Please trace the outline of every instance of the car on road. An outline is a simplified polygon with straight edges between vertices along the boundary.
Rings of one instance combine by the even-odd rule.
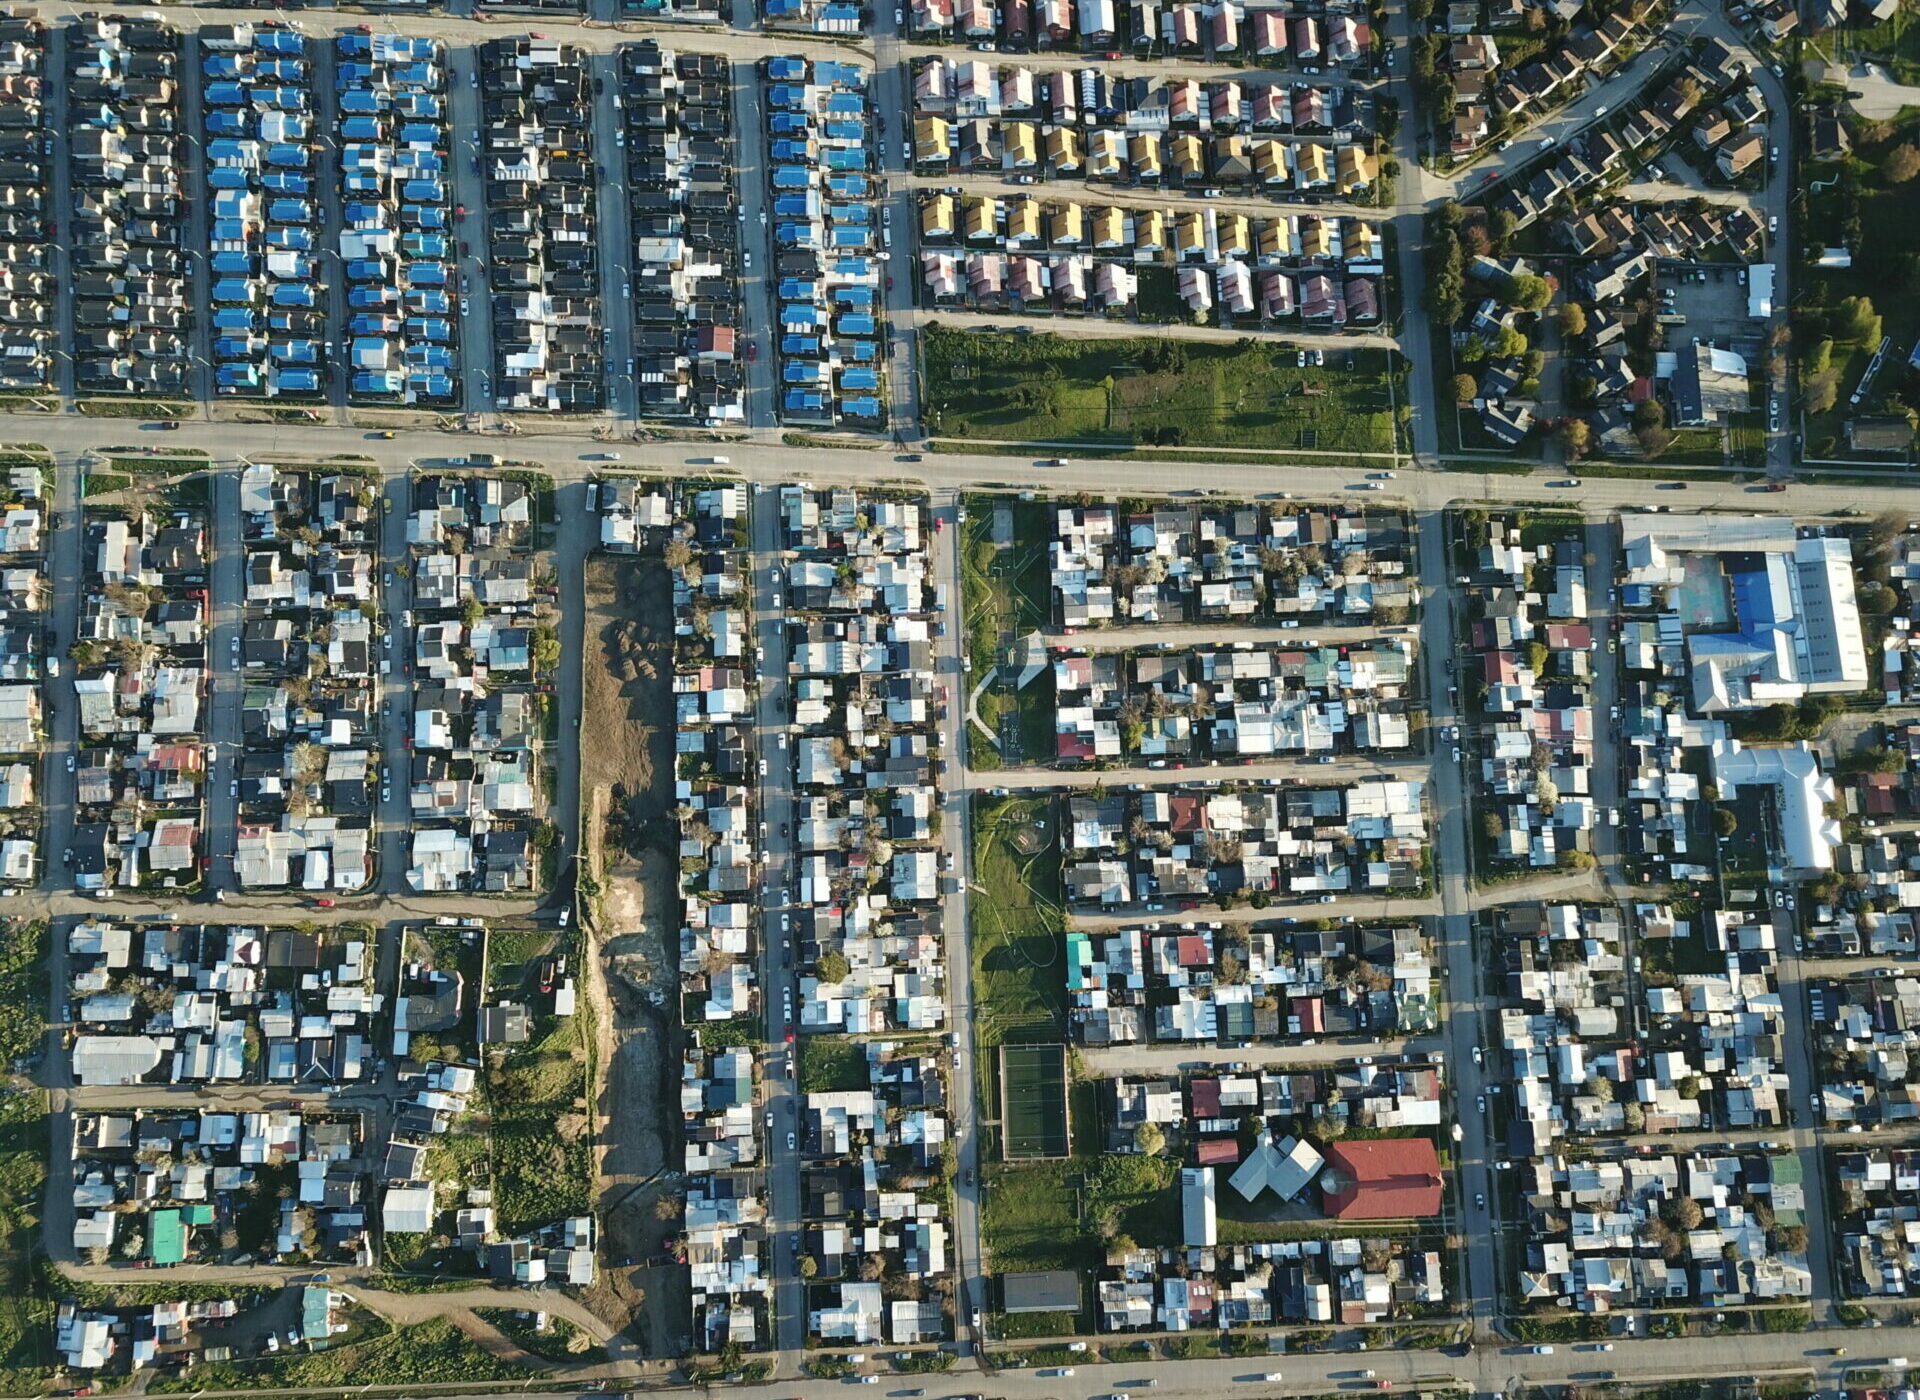
[[[1474,1200],[1475,1208],[1484,1209],[1485,1205],[1485,1198],[1484,1193],[1476,1192]]]
[[[1568,489],[1579,488],[1582,484],[1581,479],[1576,476],[1552,481],[1547,484],[1551,487]]]
[[[239,792],[239,781],[235,779],[230,781],[229,786],[229,796],[237,799]]]
[[[1483,1094],[1478,1096],[1477,1101],[1477,1111],[1484,1115],[1487,1108],[1487,1103],[1486,1096]]]
[[[749,341],[746,347],[746,359],[750,362],[757,361],[757,343]]]
[[[76,759],[74,754],[70,753],[66,755],[66,772],[71,773],[76,772]]]
[[[787,1135],[787,1148],[790,1152],[796,1148],[796,1133],[790,1130]]]
[[[1283,1374],[1280,1372],[1270,1372],[1264,1374],[1262,1379],[1266,1383],[1280,1383],[1283,1379]]]
[[[1536,1344],[1529,1349],[1531,1354],[1540,1355],[1550,1355],[1554,1354],[1554,1348],[1552,1345],[1540,1344]]]

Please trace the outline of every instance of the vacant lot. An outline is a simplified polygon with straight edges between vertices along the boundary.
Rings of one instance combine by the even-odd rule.
[[[1250,340],[1234,343],[1153,338],[1073,340],[1054,335],[979,334],[934,327],[924,335],[929,426],[935,435],[1064,444],[1202,446],[1388,453],[1394,449],[1393,396],[1388,380],[1388,352],[1377,350],[1332,350],[1324,367],[1299,368],[1295,350]]]
[[[1050,799],[997,799],[977,795],[974,809],[973,924],[971,945],[974,965],[975,1031],[983,1052],[1002,1044],[1060,1043],[1065,1037],[1064,922],[1053,804]]]
[[[203,1363],[182,1376],[152,1379],[147,1388],[155,1393],[209,1390],[280,1389],[341,1386],[402,1385],[455,1381],[482,1382],[541,1378],[543,1372],[518,1367],[492,1356],[447,1320],[439,1320],[391,1330],[376,1318],[355,1326],[362,1336],[322,1352],[268,1356],[256,1361]]]
[[[1853,262],[1848,268],[1807,268],[1796,285],[1794,366],[1800,377],[1795,414],[1831,379],[1832,408],[1807,417],[1805,445],[1809,457],[1847,456],[1842,428],[1848,417],[1881,411],[1885,395],[1899,390],[1912,401],[1907,357],[1920,337],[1920,253],[1915,253],[1910,232],[1920,220],[1920,179],[1897,184],[1885,182],[1876,170],[1887,151],[1920,139],[1920,127],[1910,123],[1892,129],[1873,128],[1857,137],[1854,154],[1841,162],[1808,166],[1801,172],[1809,193],[1804,227],[1809,248],[1851,247]],[[1835,338],[1822,370],[1817,350],[1834,328],[1826,313],[1851,296],[1869,298],[1893,346],[1859,408],[1850,407],[1849,399],[1859,388],[1876,346],[1844,333]],[[1910,41],[1920,33],[1909,26]]]
[[[673,754],[671,581],[663,561],[651,558],[588,561],[584,583],[588,652],[583,665],[582,795],[588,850],[601,875],[602,895],[590,939],[597,973],[586,987],[595,1002],[599,1077],[599,1191],[605,1259],[641,1261],[633,1266],[610,1264],[585,1301],[613,1323],[632,1319],[634,1340],[650,1355],[677,1355],[686,1347],[687,1270],[669,1259],[664,1242],[680,1225],[670,1184],[658,1175],[679,1153],[676,1084],[682,1032],[672,1011],[678,992],[678,906],[674,891]]]
[[[1046,546],[1051,535],[1051,503],[1004,496],[969,496],[962,553],[962,580],[973,682],[989,673],[1007,646],[1051,623],[1051,602]],[[995,735],[1018,739],[1020,761],[1031,763],[1054,757],[1054,689],[1050,670],[1019,691],[1000,678],[982,692],[976,706],[980,719]],[[994,768],[1014,760],[968,725],[968,762],[974,768]],[[1016,727],[1004,724],[1010,711],[1017,711]],[[996,529],[1011,526],[997,539]]]

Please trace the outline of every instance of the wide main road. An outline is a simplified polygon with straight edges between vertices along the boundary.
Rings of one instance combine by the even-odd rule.
[[[1456,500],[1541,502],[1594,514],[1647,509],[1649,486],[1645,481],[1586,478],[1578,489],[1553,489],[1547,471],[1527,476],[1488,473],[1403,471],[1379,493],[1356,493],[1374,463],[1320,466],[1234,458],[1208,463],[1073,459],[1066,468],[1036,466],[1037,459],[1014,454],[929,452],[910,465],[880,446],[794,449],[769,430],[742,442],[621,444],[621,465],[588,460],[602,445],[584,436],[530,431],[512,437],[403,430],[387,441],[355,428],[310,424],[224,423],[151,444],[169,447],[209,447],[221,462],[350,453],[371,460],[389,474],[482,450],[536,464],[562,484],[625,470],[680,477],[688,467],[770,482],[804,477],[866,483],[917,481],[933,489],[1034,489],[1052,493],[1088,491],[1136,495],[1205,495],[1188,484],[1199,482],[1226,498],[1266,497],[1284,491],[1294,496],[1434,508]],[[1843,505],[1866,512],[1913,510],[1912,487],[1849,485],[1842,497],[1816,481],[1791,483],[1779,495],[1724,481],[1693,480],[1683,503],[1689,511],[1707,508],[1826,517]],[[128,421],[36,416],[20,418],[14,433],[0,425],[0,438],[15,436],[46,444],[65,467],[102,445],[145,440]],[[730,467],[717,471],[709,464],[713,447],[730,457]]]

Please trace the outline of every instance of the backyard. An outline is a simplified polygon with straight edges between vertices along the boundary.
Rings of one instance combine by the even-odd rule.
[[[1396,448],[1393,413],[1397,389],[1390,383],[1389,350],[1334,349],[1323,366],[1300,366],[1294,348],[1263,342],[1182,341],[1157,338],[1093,338],[966,332],[930,325],[924,335],[929,427],[938,436],[1094,446],[1206,446],[1305,451],[1390,452]]]

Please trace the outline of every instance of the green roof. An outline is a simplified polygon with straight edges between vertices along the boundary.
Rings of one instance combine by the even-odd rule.
[[[1768,1159],[1769,1165],[1769,1180],[1774,1183],[1797,1183],[1805,1180],[1801,1161],[1795,1153],[1772,1154]]]
[[[162,1210],[151,1213],[150,1256],[155,1263],[166,1265],[182,1263],[186,1254],[186,1237],[180,1210]]]
[[[183,1210],[184,1219],[187,1225],[196,1227],[214,1224],[214,1211],[211,1204],[202,1202],[187,1205]]]

